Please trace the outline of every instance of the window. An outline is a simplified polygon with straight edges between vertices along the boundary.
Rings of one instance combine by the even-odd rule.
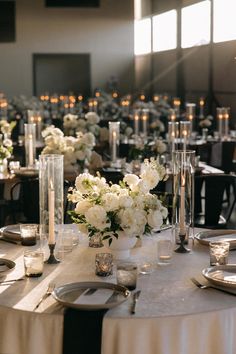
[[[213,40],[215,43],[220,42],[222,42],[236,39],[236,23],[235,19],[236,5],[236,1],[234,0],[214,0],[213,5],[213,16],[214,20],[213,31]]]
[[[177,45],[177,14],[176,10],[172,10],[170,11],[169,11],[153,17],[153,52],[175,49]]]
[[[146,18],[141,20],[135,21],[134,32],[134,49],[135,55],[146,54],[150,53],[151,51],[151,20],[150,18]]]
[[[198,45],[208,44],[210,41],[210,1],[206,0],[190,6],[184,7],[181,11],[182,18],[181,39],[181,44],[182,48],[186,48],[191,47]],[[230,0],[222,0],[221,2],[228,1]]]

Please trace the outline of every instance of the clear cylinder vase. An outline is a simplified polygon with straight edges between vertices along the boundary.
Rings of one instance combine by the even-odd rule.
[[[120,122],[109,122],[109,141],[111,160],[111,165],[115,165],[114,166],[117,164],[117,160],[119,152],[120,134]]]
[[[194,173],[195,155],[195,151],[183,151],[178,150],[173,153],[173,211],[172,220],[173,230],[175,238],[176,243],[178,244],[182,243],[187,244],[190,238],[192,239],[194,231],[193,229],[194,223]]]
[[[64,180],[63,155],[55,155],[40,155],[39,162],[39,192],[40,214],[40,233],[41,239],[47,239],[51,243],[55,243],[55,234],[56,228],[63,224],[64,218]]]
[[[24,124],[25,138],[25,159],[26,167],[30,167],[30,168],[34,167],[35,163],[36,153],[36,126],[34,123],[30,123],[28,124]]]

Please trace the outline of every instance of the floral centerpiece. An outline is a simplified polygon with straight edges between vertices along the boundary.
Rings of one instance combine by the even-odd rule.
[[[121,235],[127,239],[131,238],[135,240],[139,236],[150,233],[153,228],[160,228],[167,216],[167,210],[162,204],[158,197],[150,192],[162,180],[166,179],[166,172],[164,167],[159,164],[156,159],[145,160],[143,171],[139,177],[133,174],[127,174],[119,184],[108,184],[104,178],[99,176],[95,176],[85,173],[78,176],[75,182],[75,188],[71,190],[68,195],[68,199],[75,204],[75,209],[69,212],[73,221],[78,224],[80,231],[87,234],[90,239],[96,234],[100,234],[103,240],[107,240],[110,246],[115,239],[119,239]]]
[[[7,120],[3,119],[1,120],[0,121],[0,131],[4,136],[6,138],[10,138],[11,136],[12,131],[16,124],[16,122],[15,121],[9,122]]]
[[[10,158],[13,150],[13,146],[12,141],[11,139],[5,139],[1,142],[0,143],[0,162],[5,159],[6,159]]]
[[[79,165],[82,170],[87,162],[89,162],[95,142],[95,136],[91,133],[85,133],[77,132],[76,137],[70,136],[64,136],[64,133],[60,129],[53,126],[48,126],[42,133],[42,135],[45,140],[45,148],[43,149],[42,154],[64,154],[64,165],[65,169],[73,168]]]
[[[94,136],[98,137],[99,136],[100,128],[98,124],[100,121],[100,117],[94,112],[89,112],[84,115],[85,116],[80,116],[72,114],[68,114],[64,116],[63,121],[63,128],[65,132],[66,135],[75,135],[77,131],[78,132],[86,133],[91,132]]]

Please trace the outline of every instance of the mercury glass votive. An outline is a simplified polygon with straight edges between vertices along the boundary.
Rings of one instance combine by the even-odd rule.
[[[95,274],[99,276],[108,276],[112,274],[113,272],[113,255],[110,253],[97,253],[95,257]]]
[[[228,263],[229,247],[230,246],[229,242],[225,241],[216,241],[214,242],[210,242],[209,246],[210,248],[210,264],[211,266],[218,265],[225,265]]]
[[[42,275],[43,274],[44,260],[44,253],[40,251],[32,251],[28,250],[24,252],[24,261],[25,275],[28,277],[38,277]]]

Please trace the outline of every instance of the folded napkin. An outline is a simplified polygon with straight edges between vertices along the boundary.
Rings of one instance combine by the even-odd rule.
[[[101,354],[101,343],[102,325],[103,317],[107,310],[100,310],[92,311],[80,310],[69,308],[65,310],[64,317],[64,326],[63,349],[63,354]]]

